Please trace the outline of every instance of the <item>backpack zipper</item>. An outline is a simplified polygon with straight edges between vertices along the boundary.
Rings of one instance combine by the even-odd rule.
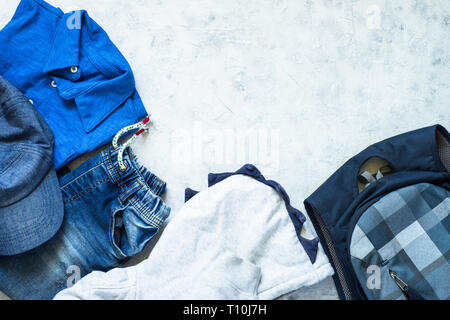
[[[336,253],[330,236],[321,218],[318,214],[314,208],[312,208],[315,218],[325,240],[328,251],[329,252],[334,266],[335,266],[336,272],[346,300],[353,300],[349,287],[344,274],[342,265],[339,260]]]

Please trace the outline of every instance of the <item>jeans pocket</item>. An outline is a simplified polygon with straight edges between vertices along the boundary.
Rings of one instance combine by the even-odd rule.
[[[142,252],[148,243],[155,235],[158,232],[159,228],[147,222],[141,218],[139,213],[133,205],[129,205],[125,207],[117,209],[111,214],[110,237],[111,245],[112,245],[115,257],[120,260],[124,260],[130,257],[132,257]]]

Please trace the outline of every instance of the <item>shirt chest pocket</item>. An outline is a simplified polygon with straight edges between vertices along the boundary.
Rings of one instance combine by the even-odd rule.
[[[91,132],[112,113],[131,97],[135,90],[135,83],[131,68],[116,46],[112,43],[104,30],[90,18],[84,10],[65,14],[62,16],[53,42],[53,46],[49,54],[48,61],[43,70],[50,79],[50,85],[64,101],[73,101],[84,130],[87,134]],[[78,24],[73,28],[67,26],[67,21],[72,21],[73,17],[77,17]]]
[[[52,80],[51,85],[58,93],[63,100],[69,101],[73,101],[76,107],[85,132],[88,133],[92,131],[113,112],[118,108],[132,95],[135,90],[134,78],[132,74],[131,70],[109,67],[109,71],[105,71],[104,67],[97,64],[86,54],[82,54],[79,61],[79,65],[60,70],[51,76]]]

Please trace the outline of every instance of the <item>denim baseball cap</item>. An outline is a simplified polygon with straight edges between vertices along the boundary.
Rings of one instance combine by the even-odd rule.
[[[54,236],[62,224],[64,208],[59,182],[53,164],[53,148],[54,138],[51,130],[42,117],[32,104],[23,94],[4,78],[0,76],[0,255],[7,256],[20,254],[37,247],[44,243]]]

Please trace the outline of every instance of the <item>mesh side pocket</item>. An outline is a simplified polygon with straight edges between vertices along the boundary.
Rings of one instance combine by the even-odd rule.
[[[439,154],[439,156],[446,169],[450,172],[450,142],[438,129],[437,134],[437,143]]]

